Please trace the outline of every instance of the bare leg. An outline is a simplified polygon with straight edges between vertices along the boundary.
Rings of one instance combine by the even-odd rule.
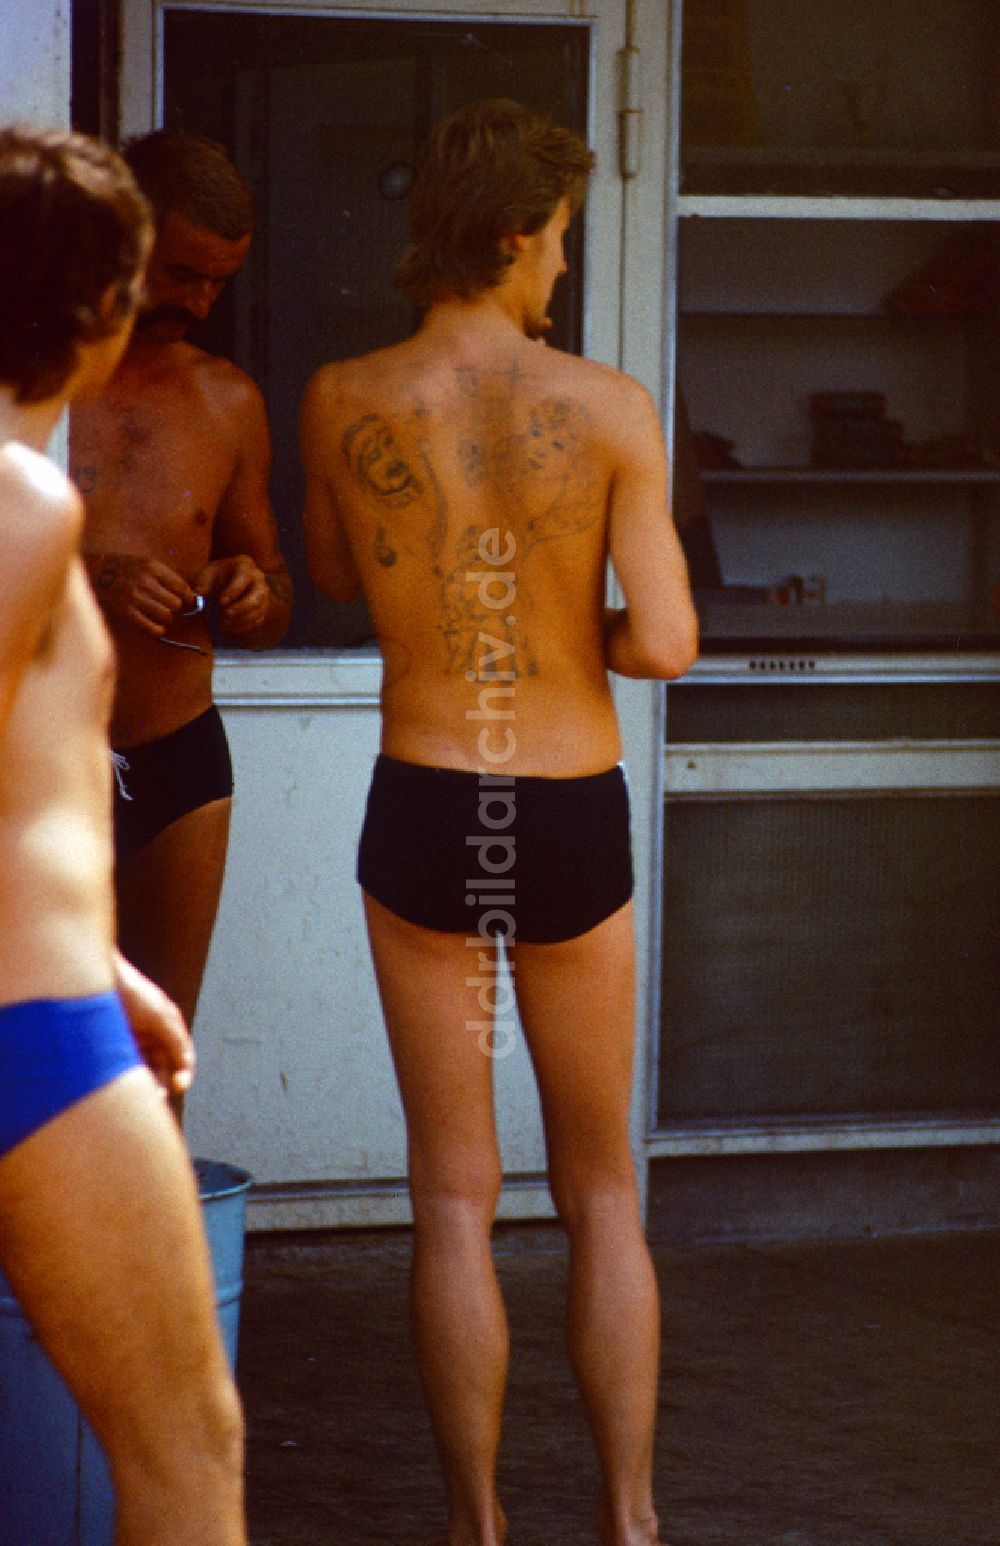
[[[450,1502],[447,1546],[500,1546],[506,1528],[494,1487],[508,1351],[506,1321],[492,1260],[491,1227],[500,1185],[500,1163],[494,1122],[491,1061],[472,1022],[485,1018],[465,977],[475,974],[475,956],[461,936],[432,932],[403,921],[366,895],[365,906],[373,958],[407,1123],[410,1183],[414,1220],[411,1308],[415,1349]]]
[[[156,982],[180,1007],[189,1025],[193,1022],[222,888],[228,840],[231,800],[220,800],[204,805],[173,822],[151,842],[121,865],[115,879],[119,918],[119,944],[123,954]]]
[[[123,954],[156,983],[178,1004],[189,1026],[193,1024],[223,883],[228,840],[231,799],[209,803],[176,820],[119,867],[115,879],[118,914],[118,942]],[[179,1098],[171,1102],[179,1118],[182,1104]]]
[[[634,947],[630,904],[582,937],[555,945],[518,944],[511,950],[519,1008],[539,1084],[545,1122],[552,1193],[570,1241],[568,1332],[570,1354],[602,1467],[600,1535],[606,1546],[652,1546],[659,1540],[652,1496],[653,1437],[658,1383],[659,1311],[655,1276],[642,1228],[628,1128],[634,1033]]]
[[[105,1448],[118,1495],[116,1546],[245,1546],[242,1506],[242,1428],[238,1402],[217,1329],[212,1281],[194,1180],[181,1139],[148,1072],[136,1069],[71,1107],[0,1159],[0,1228],[6,1272],[48,1351],[76,1396]]]

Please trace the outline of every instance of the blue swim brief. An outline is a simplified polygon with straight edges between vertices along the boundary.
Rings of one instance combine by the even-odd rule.
[[[76,1102],[143,1062],[117,993],[109,992],[85,998],[60,1000],[42,999],[0,1006],[0,1157]]]

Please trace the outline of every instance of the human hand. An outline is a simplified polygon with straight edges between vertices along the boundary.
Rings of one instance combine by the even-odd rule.
[[[141,1054],[166,1095],[181,1095],[190,1088],[194,1076],[195,1060],[194,1046],[180,1010],[166,994],[119,953],[115,952],[116,986]]]
[[[221,626],[225,633],[236,635],[252,632],[266,622],[270,609],[272,593],[265,574],[250,556],[241,554],[213,560],[197,575],[195,583],[199,592],[212,595],[218,606]]]
[[[164,635],[179,614],[192,607],[196,601],[196,593],[184,578],[168,564],[146,556],[112,553],[87,556],[87,569],[98,601],[108,614],[130,622],[141,630],[157,637]]]

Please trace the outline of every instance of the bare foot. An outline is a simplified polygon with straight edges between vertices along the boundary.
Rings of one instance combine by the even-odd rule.
[[[659,1522],[655,1513],[645,1517],[632,1520],[616,1528],[610,1519],[608,1510],[603,1504],[599,1511],[599,1530],[602,1546],[669,1546],[666,1542],[662,1541],[659,1534]]]
[[[494,1535],[490,1537],[490,1541],[495,1541],[497,1546],[504,1546],[507,1534],[507,1520],[502,1510],[497,1504],[494,1522]],[[460,1542],[455,1542],[449,1535],[436,1537],[427,1546],[480,1546],[480,1537],[475,1533],[467,1537],[463,1536]]]

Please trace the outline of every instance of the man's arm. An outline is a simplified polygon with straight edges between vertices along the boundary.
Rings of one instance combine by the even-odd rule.
[[[313,376],[303,398],[300,423],[300,447],[307,480],[303,525],[308,563],[313,580],[318,589],[340,602],[350,602],[360,595],[362,587],[327,471],[331,448],[332,398],[335,391],[334,367],[326,367]]]
[[[166,1094],[181,1095],[189,1089],[194,1075],[195,1057],[193,1043],[180,1010],[155,983],[146,977],[116,949],[114,955],[115,984],[143,1059]]]
[[[276,644],[287,631],[291,615],[294,588],[278,543],[277,528],[269,501],[270,439],[262,396],[254,384],[242,375],[231,407],[238,447],[236,464],[217,511],[213,527],[212,560],[196,578],[195,590],[213,595],[219,606],[221,629],[235,645],[264,650]]]
[[[621,378],[622,399],[615,417],[623,427],[618,462],[613,478],[610,498],[609,543],[611,560],[624,594],[625,608],[608,611],[605,628],[605,659],[610,670],[629,677],[674,679],[685,672],[697,656],[697,622],[684,557],[669,510],[667,461],[658,411],[650,394],[630,378]]]

